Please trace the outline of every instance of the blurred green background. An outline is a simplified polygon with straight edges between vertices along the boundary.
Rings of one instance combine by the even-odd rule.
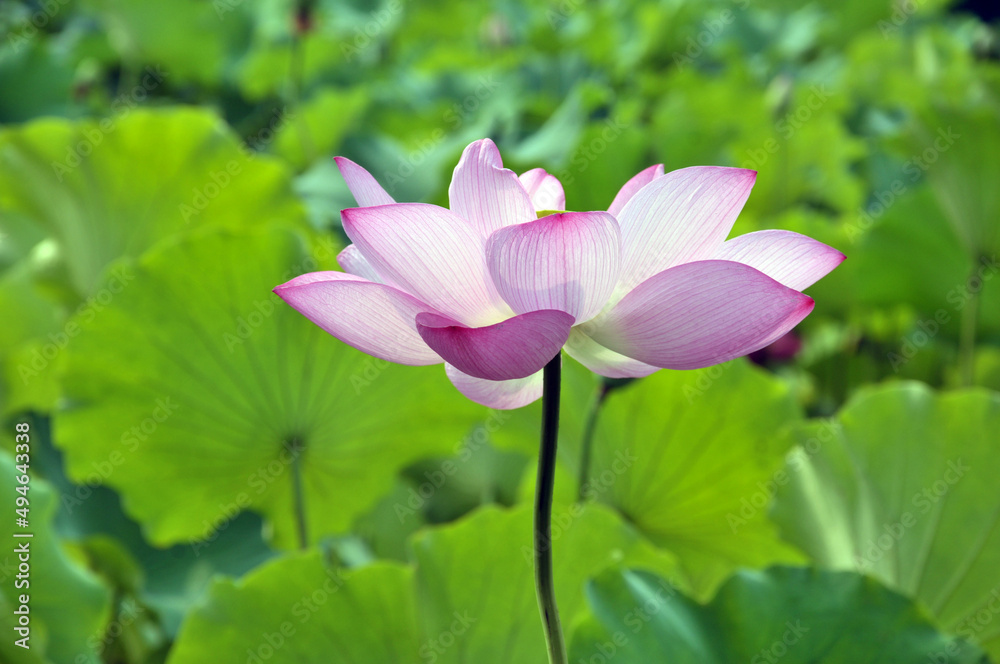
[[[600,414],[585,506],[575,505],[582,425],[599,385],[567,357],[554,541],[559,598],[574,662],[1000,662],[1000,392],[1000,53],[995,4],[918,0],[589,1],[333,0],[3,0],[0,6],[0,393],[4,505],[17,500],[15,424],[30,428],[31,650],[16,647],[19,597],[13,544],[0,552],[0,662],[53,664],[191,662],[545,662],[531,579],[530,510],[540,409],[491,413],[460,398],[438,367],[398,367],[364,356],[321,332],[271,294],[273,286],[303,272],[332,268],[345,242],[338,211],[355,204],[330,157],[344,154],[367,168],[396,199],[446,204],[449,176],[465,144],[489,135],[515,171],[541,166],[561,178],[571,210],[606,209],[621,184],[645,166],[729,165],[756,169],[759,179],[733,235],[770,227],[799,231],[844,251],[849,260],[810,290],[817,308],[788,339],[751,357],[697,372],[662,371],[611,393]],[[22,531],[8,512],[0,534]]]

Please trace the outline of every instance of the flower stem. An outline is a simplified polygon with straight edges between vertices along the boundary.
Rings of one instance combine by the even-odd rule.
[[[561,355],[557,354],[545,367],[543,373],[542,426],[535,501],[534,528],[534,547],[536,592],[546,640],[550,664],[567,664],[566,651],[554,591],[552,563],[551,530],[551,519],[557,444],[561,379]]]
[[[599,384],[589,408],[582,435],[580,465],[579,469],[578,480],[577,502],[582,503],[585,498],[585,490],[589,475],[589,470],[592,450],[593,440],[599,413],[604,402],[612,387],[608,382],[602,379]]]
[[[293,120],[296,126],[300,146],[307,165],[315,159],[316,153],[310,130],[305,117],[301,110],[301,106],[305,77],[305,57],[302,33],[298,30],[294,30],[291,38],[289,68],[289,101],[295,115]]]
[[[292,458],[292,475],[293,507],[295,516],[298,539],[300,549],[305,550],[309,545],[305,507],[300,458],[304,449],[303,441],[298,438],[293,438],[285,442],[285,446]]]
[[[961,317],[959,347],[959,356],[961,383],[962,387],[968,387],[974,384],[975,364],[975,339],[978,311],[978,296],[979,290],[973,291],[968,287],[977,277],[978,262],[973,267],[970,278],[965,283],[970,292],[970,298],[966,303]],[[980,289],[983,284],[979,282]]]

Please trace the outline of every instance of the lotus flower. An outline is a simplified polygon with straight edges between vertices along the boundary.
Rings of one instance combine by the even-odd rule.
[[[754,184],[756,171],[721,167],[693,167],[665,173],[661,164],[640,172],[623,186],[607,211],[547,213],[566,207],[559,179],[537,168],[519,176],[504,167],[495,144],[487,138],[468,145],[455,169],[449,190],[450,209],[421,203],[396,203],[366,170],[342,156],[335,160],[359,206],[342,211],[343,226],[352,243],[337,258],[344,271],[304,274],[274,289],[286,302],[338,339],[370,355],[405,365],[444,364],[447,376],[466,397],[494,408],[517,408],[538,399],[542,393],[541,368],[564,347],[570,356],[597,373],[610,377],[642,377],[663,368],[696,370],[754,352],[784,335],[813,310],[813,300],[799,292],[835,268],[845,258],[838,250],[788,230],[759,231],[725,241]]]

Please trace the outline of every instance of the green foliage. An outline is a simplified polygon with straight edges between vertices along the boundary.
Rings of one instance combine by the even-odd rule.
[[[991,256],[1000,251],[1000,193],[991,184],[1000,180],[1000,118],[996,106],[987,104],[958,112],[951,110],[936,110],[925,115],[915,133],[914,147],[927,165],[927,178],[955,232],[971,257]]]
[[[733,363],[695,372],[660,372],[609,397],[598,426],[587,493],[625,514],[651,541],[677,554],[699,597],[707,596],[737,565],[761,566],[779,560],[798,561],[796,553],[780,542],[763,509],[776,487],[774,477],[789,446],[774,434],[798,419],[799,411],[786,385],[741,361]]]
[[[85,7],[97,18],[109,42],[126,67],[135,68],[144,63],[162,63],[172,85],[179,85],[190,81],[205,84],[214,84],[221,76],[227,63],[227,56],[239,43],[248,23],[243,11],[233,11],[231,7],[243,4],[235,2],[201,2],[197,0],[147,0],[137,3],[126,0],[84,0]]]
[[[774,516],[786,538],[808,553],[819,565],[860,571],[925,604],[944,628],[981,644],[994,657],[1000,656],[1000,636],[994,623],[1000,588],[1000,502],[994,492],[997,433],[1000,429],[1000,395],[980,389],[940,395],[917,383],[866,389],[842,410],[835,422],[810,425],[799,433],[800,446],[790,458],[786,484],[779,489]]]
[[[135,285],[125,289],[75,341],[69,353],[64,382],[68,407],[56,415],[53,437],[66,450],[69,475],[78,481],[106,482],[123,493],[128,511],[144,523],[149,540],[161,545],[206,538],[245,508],[269,516],[276,546],[291,547],[295,542],[295,485],[300,481],[310,542],[342,531],[391,487],[394,472],[415,459],[452,450],[472,425],[479,411],[453,391],[440,367],[406,368],[378,361],[328,338],[324,332],[283,304],[269,289],[295,275],[328,265],[334,253],[327,243],[314,259],[296,233],[271,228],[247,233],[205,232],[149,253],[138,263],[121,263],[114,268],[134,275]],[[398,448],[397,430],[407,430],[406,449]]]
[[[985,662],[985,656],[974,646],[936,632],[921,611],[907,599],[858,574],[778,567],[762,572],[743,571],[728,581],[708,605],[700,605],[679,594],[668,582],[649,573],[611,570],[595,578],[588,586],[588,596],[595,616],[577,627],[570,654],[573,661],[587,661],[600,656],[629,664],[649,661],[649,653],[678,664],[724,663],[740,661],[780,661],[798,664],[816,662],[854,664],[884,662],[911,664],[933,661],[952,664]]]
[[[363,89],[344,92],[326,88],[294,112],[294,117],[281,117],[282,123],[274,140],[274,152],[300,171],[321,155],[326,155],[340,147],[343,138],[356,122],[368,101]]]
[[[160,239],[193,228],[214,225],[235,229],[270,221],[295,221],[301,217],[301,208],[290,195],[290,183],[284,165],[258,156],[237,140],[214,113],[199,109],[133,110],[126,105],[111,109],[121,115],[82,122],[45,119],[0,132],[0,203],[6,209],[26,215],[54,239],[68,273],[68,284],[82,298],[99,289],[108,263],[121,256],[136,257]]]
[[[412,539],[412,565],[381,562],[348,571],[330,565],[318,551],[286,557],[262,567],[237,584],[225,579],[214,584],[205,603],[193,611],[179,638],[169,664],[194,664],[198,662],[244,662],[255,657],[274,662],[413,662],[427,660],[454,663],[489,662],[545,662],[544,646],[532,584],[531,545],[531,510],[523,507],[511,512],[487,507],[450,526],[422,532]],[[661,574],[671,574],[675,566],[670,556],[653,548],[615,514],[599,505],[582,509],[573,523],[553,532],[554,562],[561,573],[556,586],[564,616],[570,618],[582,610],[584,581],[609,565],[621,563],[639,566]]]
[[[413,570],[395,563],[380,563],[348,573],[326,565],[321,554],[315,551],[288,557],[264,566],[249,575],[239,584],[223,579],[214,582],[205,604],[194,611],[181,633],[169,660],[171,664],[262,661],[311,663],[360,661],[387,664],[410,660],[420,640],[415,622],[416,606],[411,589]]]
[[[6,544],[2,560],[4,582],[0,591],[0,606],[3,626],[7,634],[0,648],[3,661],[13,664],[31,664],[44,661],[58,662],[97,661],[104,649],[104,631],[110,620],[111,594],[100,582],[60,541],[51,523],[58,507],[58,496],[44,481],[32,480],[25,491],[17,491],[27,485],[13,481],[26,457],[17,457],[0,450],[0,471],[5,479],[3,494],[4,503],[13,509],[16,497],[27,497],[28,528],[16,526],[14,513],[4,520],[0,533]],[[30,628],[29,651],[13,644],[25,634],[15,635],[21,613],[15,611],[27,605]],[[31,533],[31,537],[18,537],[25,533]],[[18,569],[23,561],[27,569]]]

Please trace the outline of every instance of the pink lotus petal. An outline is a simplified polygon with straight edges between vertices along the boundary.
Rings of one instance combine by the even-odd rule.
[[[524,173],[519,176],[520,181],[529,195],[536,212],[545,210],[560,211],[565,209],[565,193],[561,183],[554,175],[548,174],[543,168],[535,168]]]
[[[578,327],[574,327],[565,346],[566,352],[577,361],[584,366],[597,374],[611,378],[641,378],[660,370],[658,367],[643,363],[615,352],[603,346],[595,341]]]
[[[383,189],[368,171],[354,162],[344,157],[334,157],[335,161],[359,207],[393,204],[395,200]]]
[[[513,171],[503,168],[499,151],[490,139],[482,139],[471,144],[465,149],[456,168],[449,188],[450,208],[454,213],[466,220],[485,238],[499,228],[536,219],[535,209],[527,192]]]
[[[444,317],[431,314],[419,314],[416,320],[417,330],[428,345],[459,370],[474,377],[490,380],[507,380],[525,378],[542,369],[546,363],[559,353],[568,336],[574,319],[563,311],[543,310],[519,315],[490,326],[474,328],[460,326]]]
[[[543,371],[539,371],[524,378],[500,381],[488,380],[471,376],[460,371],[452,365],[445,363],[446,374],[455,387],[465,396],[476,403],[492,408],[504,410],[520,408],[537,400],[542,396],[543,386]]]
[[[446,209],[431,205],[416,203],[401,203],[383,206],[345,209],[342,213],[344,229],[357,248],[379,275],[385,280],[463,324],[475,326],[492,323],[507,317],[511,312],[496,291],[487,269],[482,238],[465,221]]]
[[[843,253],[807,236],[784,230],[765,230],[746,234],[726,241],[716,251],[713,258],[746,264],[759,270],[786,286],[801,291],[814,283],[837,267],[846,257]]]
[[[424,343],[416,329],[415,316],[424,313],[435,314],[434,310],[410,295],[384,284],[373,283],[356,276],[339,272],[318,272],[300,276],[275,288],[274,292],[303,315],[333,336],[367,354],[393,362],[410,365],[425,365],[441,363],[442,359]]]
[[[277,289],[286,289],[295,286],[300,286],[322,281],[340,280],[349,281],[363,281],[363,278],[351,278],[357,276],[335,271],[319,271],[302,274],[280,285],[273,290],[277,293]]]
[[[609,213],[617,217],[627,202],[644,186],[655,179],[664,175],[664,168],[663,164],[656,164],[641,171],[630,179],[620,190],[611,204],[608,209]]]
[[[620,264],[620,234],[616,220],[606,212],[569,212],[550,215],[534,221],[497,230],[487,241],[486,254],[491,276],[500,294],[516,313],[553,309],[568,312],[579,322],[590,319],[602,309],[618,283]]]
[[[756,171],[734,168],[706,166],[675,170],[655,179],[637,192],[625,205],[617,217],[622,232],[623,248],[622,281],[618,293],[622,295],[654,275],[676,265],[710,258],[725,239],[749,195],[756,176]]]
[[[354,245],[350,244],[338,254],[337,261],[341,268],[348,273],[376,283],[384,283],[375,270]]]
[[[785,286],[752,267],[729,261],[708,260],[683,264],[657,274],[630,292],[594,325],[594,329],[583,329],[597,342],[619,353],[651,365],[674,369],[696,369],[716,364],[750,353],[770,343],[795,326],[812,310],[814,304],[811,298]]]

